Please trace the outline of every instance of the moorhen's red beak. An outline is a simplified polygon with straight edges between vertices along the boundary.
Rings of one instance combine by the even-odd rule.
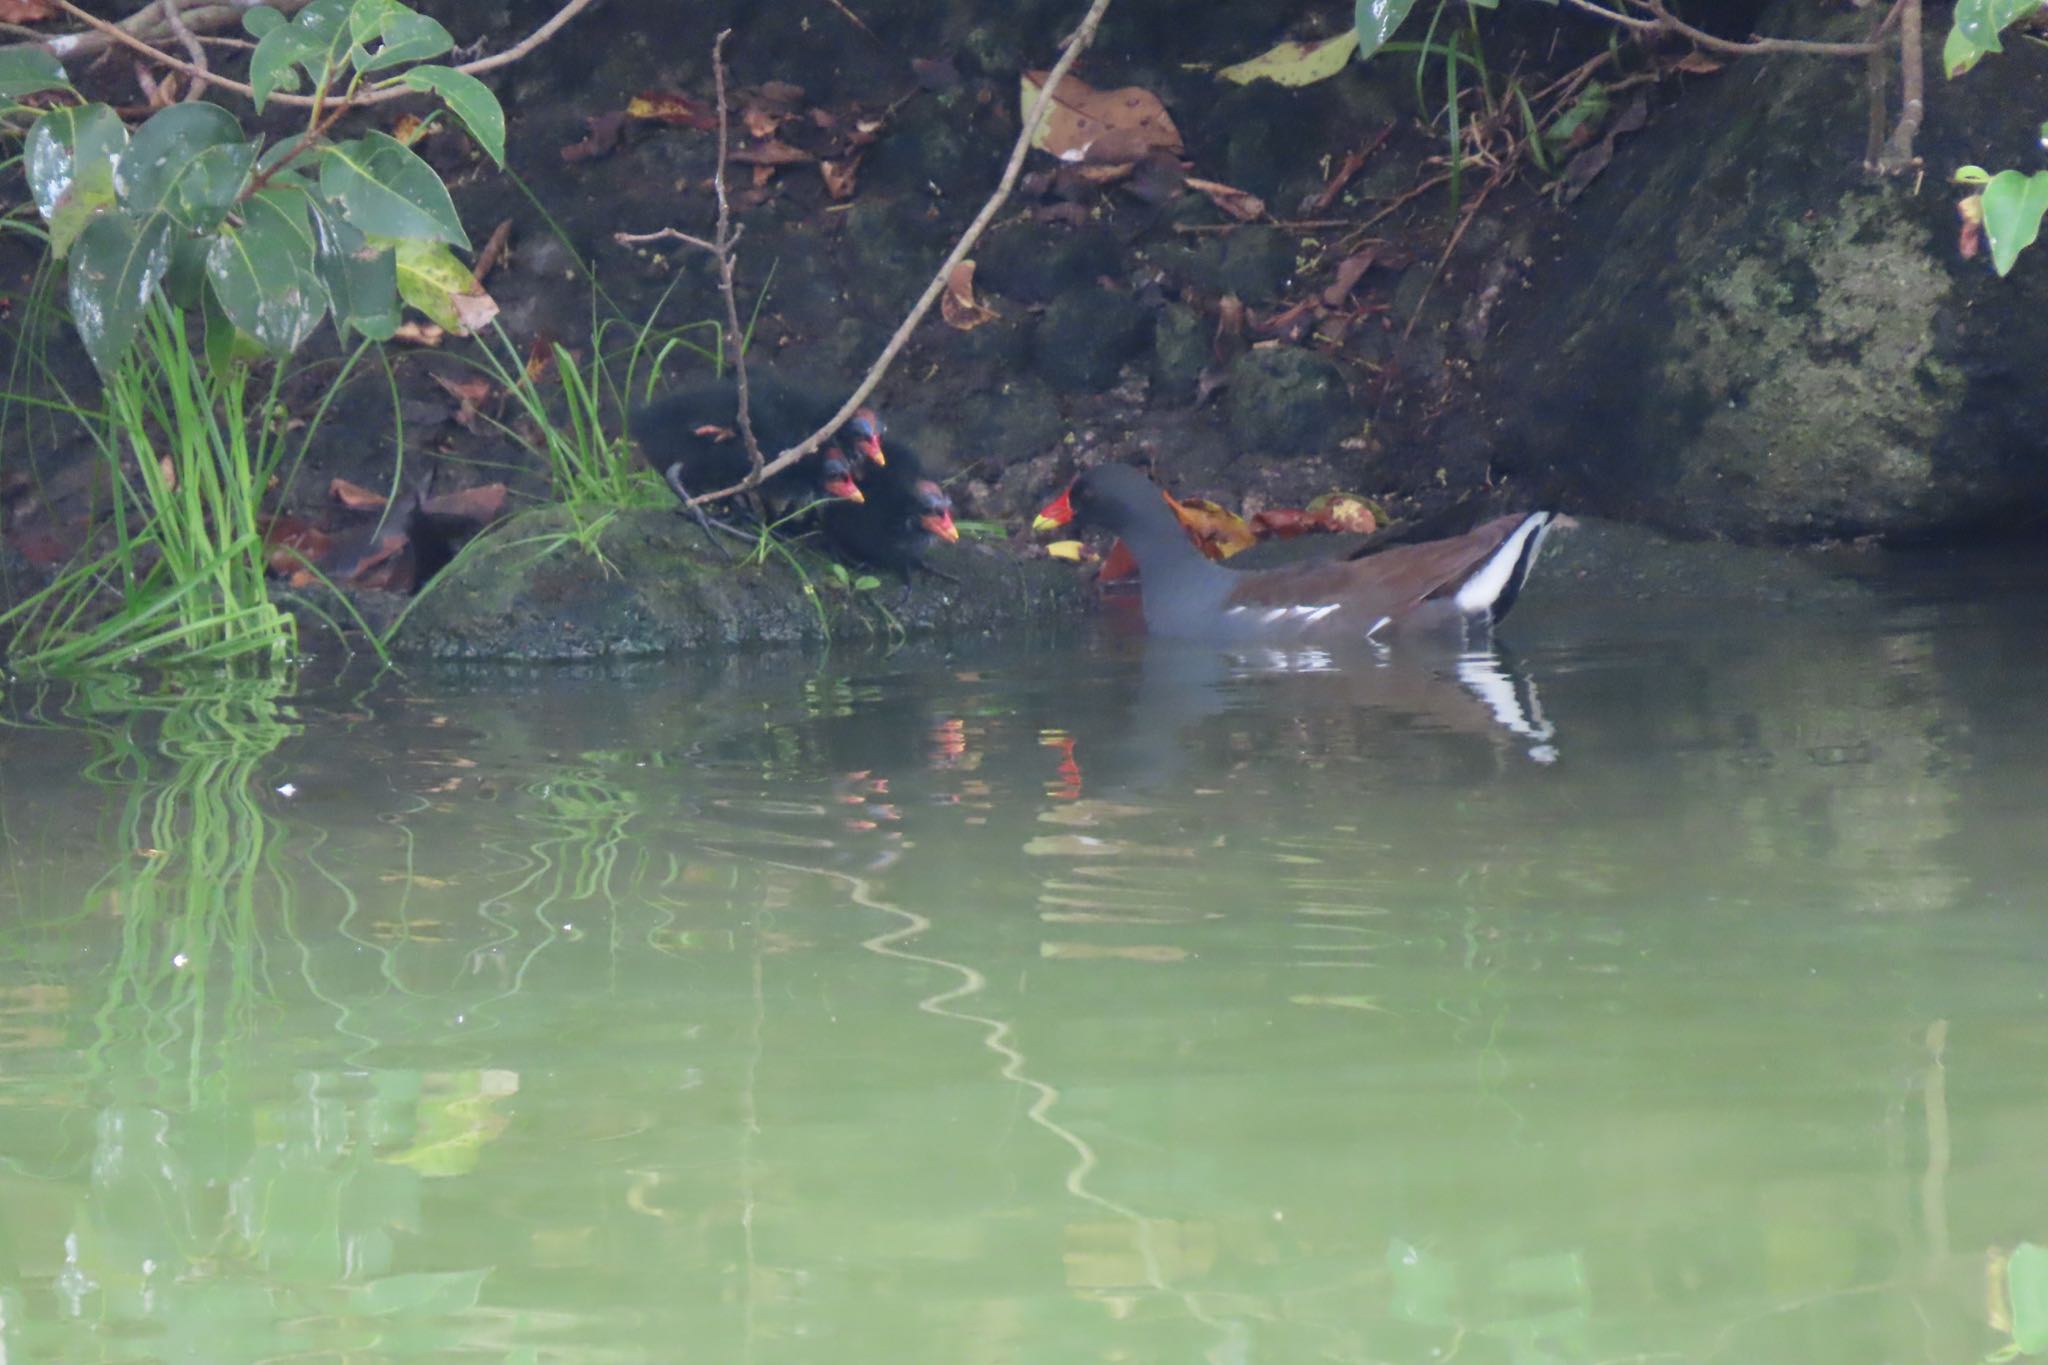
[[[1075,513],[1070,500],[1071,484],[1059,497],[1045,506],[1037,515],[1032,525],[1033,532],[1043,532],[1067,525],[1073,520]]]
[[[823,491],[831,497],[847,500],[856,503],[864,503],[865,497],[850,475],[844,474],[836,474],[825,479],[821,485]]]
[[[953,521],[950,510],[943,509],[920,518],[920,523],[926,530],[950,543],[958,543],[959,533]]]
[[[854,447],[858,455],[878,468],[886,467],[887,462],[881,441],[881,421],[872,409],[860,408],[847,425],[855,437]]]

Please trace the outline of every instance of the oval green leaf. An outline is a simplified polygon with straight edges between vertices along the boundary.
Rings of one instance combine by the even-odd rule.
[[[1412,9],[1414,0],[1355,0],[1354,24],[1358,45],[1358,55],[1361,60],[1371,57],[1391,36]]]
[[[298,69],[302,67],[315,82],[327,79],[348,42],[349,0],[313,0],[291,24],[266,23],[251,58],[250,81],[257,110],[261,111],[269,96],[276,91],[296,92],[300,83]]]
[[[243,203],[240,223],[222,229],[207,252],[206,275],[224,312],[238,330],[250,336],[272,354],[287,355],[296,349],[318,324],[326,309],[326,293],[314,270],[314,243],[305,196],[297,191],[266,189]]]
[[[72,88],[63,67],[56,57],[43,48],[31,46],[13,46],[0,51],[0,100],[15,100],[27,95],[49,90]]]
[[[395,251],[398,289],[405,301],[448,331],[459,334],[472,333],[496,314],[497,305],[477,283],[471,270],[453,255],[444,244],[415,239],[396,243]]]
[[[503,166],[505,143],[505,118],[501,107],[493,92],[484,82],[464,72],[445,66],[420,66],[405,72],[402,80],[411,88],[437,94],[496,164]]]
[[[454,45],[452,36],[438,21],[387,0],[357,0],[356,8],[351,14],[351,27],[356,46],[351,58],[358,71],[367,74],[409,63],[429,60],[449,51]],[[357,18],[367,5],[383,9],[371,32],[366,36],[357,29]]]
[[[126,127],[111,108],[97,103],[70,108],[53,110],[38,119],[28,135],[24,154],[26,173],[33,199],[50,229],[52,254],[62,259],[86,223],[96,213],[115,204],[114,169],[129,143]]]
[[[2048,170],[2026,175],[2008,169],[1994,176],[1982,192],[1983,227],[1992,249],[1993,262],[1998,274],[2004,276],[2009,272],[2019,253],[2037,240],[2044,212],[2048,212]]]
[[[1240,85],[1258,80],[1269,80],[1283,86],[1305,86],[1328,78],[1343,70],[1357,49],[1359,39],[1356,29],[1337,36],[1315,42],[1284,42],[1248,61],[1224,68],[1217,75]]]
[[[313,209],[316,238],[315,268],[327,292],[337,331],[348,327],[377,342],[390,339],[401,321],[394,252],[388,245],[373,244],[326,203],[315,201]]]
[[[185,172],[179,177],[165,207],[180,224],[195,231],[210,232],[221,223],[249,181],[257,150],[254,143],[240,142],[207,148],[189,162]]]
[[[166,215],[157,214],[140,221],[111,209],[94,216],[79,234],[69,265],[68,296],[74,322],[90,356],[103,378],[111,376],[128,349],[151,296],[169,266],[171,223]]]
[[[245,139],[238,121],[225,108],[207,102],[175,104],[156,113],[136,131],[126,153],[121,157],[115,177],[124,210],[139,218],[163,208],[181,178],[192,170],[194,161],[209,148],[239,143]]]
[[[359,139],[331,146],[321,160],[320,189],[323,196],[340,204],[349,221],[369,237],[442,241],[467,249],[469,244],[445,186],[431,167],[405,146],[385,134],[373,132]]]

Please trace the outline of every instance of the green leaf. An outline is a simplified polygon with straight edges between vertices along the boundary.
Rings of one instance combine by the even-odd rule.
[[[468,334],[496,314],[496,305],[477,283],[472,272],[442,243],[416,239],[395,242],[395,261],[398,291],[405,301],[445,329],[460,334]]]
[[[358,71],[366,74],[404,64],[428,60],[449,51],[454,45],[452,36],[438,21],[420,14],[393,0],[356,0],[350,12],[350,32],[354,47],[350,58]]]
[[[1361,60],[1371,57],[1391,36],[1411,10],[1414,0],[1355,0],[1354,25],[1358,43],[1358,55]]]
[[[1944,42],[1942,58],[1945,73],[1948,78],[1953,79],[1973,68],[1984,53],[1971,44],[1959,28],[1952,26]]]
[[[251,36],[260,39],[286,22],[284,16],[276,9],[265,6],[257,6],[246,12],[243,21],[244,28]]]
[[[1990,173],[1978,165],[1970,164],[1959,168],[1952,174],[1952,182],[1957,184],[1981,186],[1989,183],[1992,177]]]
[[[328,77],[347,44],[350,0],[313,0],[291,24],[278,23],[274,20],[254,21],[255,10],[244,21],[246,30],[259,39],[251,58],[250,82],[259,113],[270,95],[277,91],[295,92],[299,87],[299,68],[316,82]]]
[[[194,157],[177,181],[166,208],[181,225],[198,232],[210,232],[222,222],[248,182],[257,152],[256,145],[248,141],[209,147]]]
[[[265,348],[253,338],[239,330],[225,312],[210,283],[203,281],[201,311],[204,327],[203,346],[210,369],[217,375],[225,375],[236,366],[259,361],[266,356]]]
[[[176,308],[190,311],[200,308],[205,287],[205,259],[212,240],[208,237],[180,234],[172,239],[170,260],[162,285],[166,296]]]
[[[243,142],[241,125],[225,108],[207,102],[179,103],[157,112],[136,132],[117,169],[116,182],[124,210],[139,218],[164,207],[181,178],[192,172],[194,161],[209,148]]]
[[[853,580],[853,589],[857,592],[867,592],[876,590],[882,585],[879,577],[872,575],[861,575]]]
[[[70,260],[68,288],[70,309],[82,341],[103,378],[109,377],[129,348],[149,300],[169,265],[171,222],[166,215],[155,214],[140,222],[118,211],[103,211],[92,218],[79,234]]]
[[[1283,86],[1303,86],[1326,79],[1341,72],[1357,50],[1359,38],[1356,29],[1337,36],[1314,42],[1283,42],[1254,58],[1219,70],[1219,77],[1241,85],[1264,79]]]
[[[1999,172],[1982,191],[1983,227],[1992,248],[1993,262],[1998,274],[2004,276],[2009,272],[2019,253],[2037,239],[2044,212],[2048,212],[2048,171],[2037,172],[2029,176],[2013,170]]]
[[[316,240],[315,269],[326,289],[338,333],[346,326],[375,341],[389,340],[401,321],[394,252],[388,245],[374,245],[327,204],[315,200],[313,207]]]
[[[1986,53],[2002,52],[2001,30],[2039,10],[2045,0],[1957,0],[1951,30],[1944,44],[1944,65],[1951,77],[1967,69]]]
[[[321,160],[320,189],[323,196],[340,203],[350,222],[369,237],[442,241],[468,249],[469,243],[445,186],[431,167],[405,146],[385,134],[373,132],[360,139],[332,146]]]
[[[2024,1241],[2014,1249],[2007,1263],[2006,1276],[2013,1342],[2021,1352],[2031,1356],[2048,1354],[2048,1248]]]
[[[484,82],[464,72],[445,66],[419,66],[404,73],[403,80],[411,88],[437,94],[497,165],[503,166],[505,145],[505,119],[497,97]]]
[[[0,100],[17,100],[24,96],[48,90],[72,88],[62,65],[56,57],[43,48],[31,46],[14,46],[0,51]]]
[[[52,254],[62,259],[90,217],[116,203],[114,172],[118,159],[128,146],[128,130],[112,109],[99,103],[53,110],[38,119],[28,135],[24,156],[28,182],[38,210],[49,225]]]
[[[327,294],[314,269],[314,237],[309,224],[306,197],[297,191],[266,189],[243,203],[240,224],[222,229],[207,252],[206,275],[223,310],[236,327],[273,354],[289,355],[310,335],[326,311]]]

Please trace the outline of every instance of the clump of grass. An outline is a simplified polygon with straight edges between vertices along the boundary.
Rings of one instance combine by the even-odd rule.
[[[135,345],[109,378],[98,410],[67,401],[15,399],[67,414],[85,424],[107,468],[108,500],[98,535],[49,585],[0,617],[0,635],[12,637],[11,665],[26,672],[63,673],[127,666],[144,659],[163,664],[282,663],[297,645],[295,619],[272,603],[266,580],[262,504],[287,454],[288,425],[274,420],[283,376],[275,367],[262,379],[242,363],[211,364],[191,343],[184,318],[160,299],[147,311]],[[300,455],[325,410],[324,402],[299,439]]]

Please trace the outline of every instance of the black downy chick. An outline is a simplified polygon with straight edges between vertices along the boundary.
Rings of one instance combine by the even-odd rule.
[[[907,592],[918,569],[952,582],[956,579],[923,563],[926,552],[939,541],[956,542],[960,536],[953,522],[951,501],[937,482],[928,476],[916,451],[899,443],[889,456],[887,466],[865,469],[862,481],[863,501],[858,504],[836,502],[820,508],[819,523],[827,544],[843,558],[900,574]]]

